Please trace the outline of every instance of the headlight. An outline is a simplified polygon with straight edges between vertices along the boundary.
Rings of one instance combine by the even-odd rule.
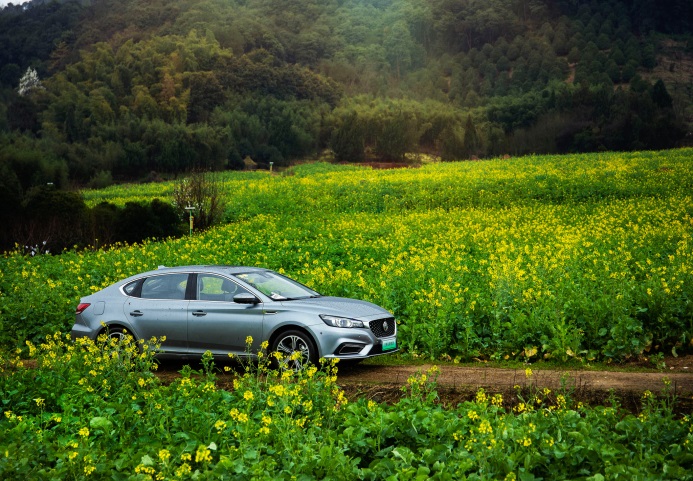
[[[325,315],[320,315],[321,319],[329,326],[345,328],[361,328],[365,327],[363,322],[353,319],[335,316]]]

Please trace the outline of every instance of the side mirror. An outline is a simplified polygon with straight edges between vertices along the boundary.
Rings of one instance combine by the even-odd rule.
[[[233,299],[234,302],[240,304],[258,304],[260,301],[253,295],[249,293],[245,292],[246,293],[240,293],[234,296]]]

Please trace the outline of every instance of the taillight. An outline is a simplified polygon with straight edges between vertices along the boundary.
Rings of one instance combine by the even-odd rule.
[[[76,314],[81,314],[84,310],[90,306],[90,303],[80,303],[77,307],[75,313]]]

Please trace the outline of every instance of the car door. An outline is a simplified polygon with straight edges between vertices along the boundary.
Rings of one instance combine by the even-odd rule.
[[[189,302],[186,298],[186,292],[189,277],[189,273],[171,273],[151,276],[143,280],[127,299],[124,305],[124,312],[126,317],[130,322],[138,339],[148,340],[153,337],[159,338],[165,336],[166,340],[162,344],[161,350],[165,353],[176,354],[184,354],[187,350],[187,309]]]
[[[252,352],[259,350],[263,337],[263,304],[241,304],[233,302],[233,297],[240,293],[249,293],[246,289],[227,278],[219,275],[199,273],[197,277],[195,298],[188,304],[188,348],[190,353],[201,354],[208,350],[217,355],[226,355],[230,353],[241,355],[245,354],[249,347]],[[252,345],[246,346],[246,340],[249,336],[253,338]]]

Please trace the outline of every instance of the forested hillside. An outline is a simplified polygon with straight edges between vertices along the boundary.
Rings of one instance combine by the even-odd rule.
[[[403,160],[405,153],[427,152],[452,160],[509,154],[669,148],[690,141],[693,98],[693,6],[689,0],[627,0],[621,1],[529,0],[109,0],[36,1],[0,10],[0,179],[3,195],[16,205],[36,184],[104,186],[116,180],[140,179],[154,172],[172,174],[193,169],[241,169],[247,156],[261,165],[281,166],[331,148],[337,161]]]

